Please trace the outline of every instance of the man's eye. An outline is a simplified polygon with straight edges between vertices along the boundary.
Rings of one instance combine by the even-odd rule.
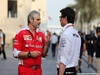
[[[41,19],[36,19],[39,20]]]

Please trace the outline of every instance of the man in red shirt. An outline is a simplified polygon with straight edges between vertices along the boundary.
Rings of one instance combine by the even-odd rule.
[[[14,57],[19,59],[19,63],[17,64],[19,64],[18,69],[18,75],[42,75],[42,71],[41,67],[42,61],[41,61],[42,59],[41,58],[46,56],[48,51],[48,45],[50,38],[51,34],[49,33],[45,36],[43,32],[42,32],[38,29],[41,22],[40,19],[41,21],[40,17],[40,13],[37,11],[34,10],[30,12],[28,16],[28,26],[20,30],[16,35],[14,41],[14,48],[13,53]]]

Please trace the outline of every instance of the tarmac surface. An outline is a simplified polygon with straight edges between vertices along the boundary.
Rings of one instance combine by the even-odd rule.
[[[13,48],[11,47],[5,47],[6,54],[7,56],[7,60],[2,60],[3,56],[2,58],[2,55],[0,55],[0,75],[18,75],[17,68],[18,64],[18,60],[13,57],[12,52]],[[44,61],[42,63],[43,75],[57,75],[56,66],[56,57],[52,57],[51,50],[52,49],[49,49],[48,56],[46,58],[42,59]],[[80,74],[79,72],[78,75],[97,75],[95,62],[94,60],[94,64],[93,67],[89,68],[88,69],[87,60],[87,56],[83,56],[82,64],[81,69],[82,69],[82,73]],[[56,53],[57,55],[57,52]]]

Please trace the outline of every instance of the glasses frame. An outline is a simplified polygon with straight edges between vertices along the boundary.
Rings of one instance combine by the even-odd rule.
[[[67,18],[64,16],[59,16],[60,20],[62,18]]]

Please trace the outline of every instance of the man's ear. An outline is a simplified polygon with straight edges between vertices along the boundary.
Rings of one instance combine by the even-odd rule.
[[[65,18],[64,18],[66,23],[68,23],[68,20],[66,16]]]
[[[29,18],[30,22],[33,22],[33,19],[31,18]]]

